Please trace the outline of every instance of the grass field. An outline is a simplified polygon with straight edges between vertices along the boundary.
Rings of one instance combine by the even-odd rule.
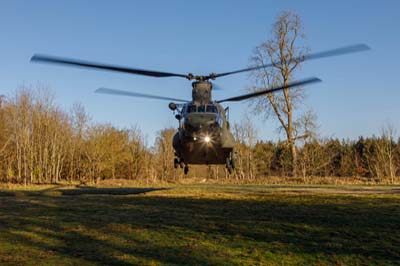
[[[400,188],[396,187],[306,186],[190,185],[162,189],[142,188],[78,188],[66,189],[58,187],[26,190],[0,190],[0,265],[400,265]]]

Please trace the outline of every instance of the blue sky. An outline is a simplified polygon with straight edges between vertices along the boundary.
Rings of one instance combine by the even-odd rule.
[[[148,137],[151,144],[157,131],[164,127],[177,125],[167,106],[168,102],[100,95],[92,93],[99,87],[105,87],[149,93],[181,98],[190,98],[191,92],[190,82],[177,78],[157,79],[139,76],[29,63],[29,59],[35,52],[171,72],[207,74],[211,72],[223,72],[247,67],[253,48],[268,38],[273,21],[282,10],[290,10],[299,14],[302,18],[309,48],[315,52],[356,43],[366,43],[373,49],[368,52],[308,62],[297,75],[298,78],[316,76],[322,79],[323,83],[306,87],[308,97],[305,103],[317,113],[321,135],[342,138],[356,138],[361,135],[368,136],[379,133],[382,126],[389,123],[400,129],[399,81],[400,73],[400,17],[400,1],[191,1],[0,1],[0,94],[10,95],[19,87],[41,84],[53,90],[58,104],[67,109],[75,102],[81,102],[96,122],[109,122],[119,127],[138,125]],[[219,79],[216,83],[226,89],[214,93],[214,98],[223,98],[244,92],[251,82],[246,73]],[[261,139],[278,139],[275,120],[254,119]],[[238,121],[249,111],[246,103],[230,104],[231,120]]]

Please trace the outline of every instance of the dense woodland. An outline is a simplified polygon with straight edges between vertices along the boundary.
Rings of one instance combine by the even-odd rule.
[[[0,98],[0,181],[5,182],[22,183],[26,184],[37,183],[97,182],[101,180],[126,179],[144,183],[171,182],[194,178],[209,179],[224,181],[250,181],[265,180],[278,176],[290,179],[296,178],[300,181],[313,178],[335,177],[373,182],[394,183],[399,181],[400,170],[400,140],[394,138],[394,130],[387,126],[379,136],[365,138],[361,137],[355,140],[323,139],[315,136],[307,138],[297,145],[297,174],[293,177],[291,151],[286,141],[273,142],[256,137],[256,130],[249,119],[231,127],[237,141],[237,171],[229,176],[224,166],[192,166],[188,176],[183,175],[182,169],[174,169],[173,164],[174,153],[172,146],[172,137],[176,129],[168,128],[159,131],[154,144],[147,144],[144,135],[138,127],[119,129],[109,124],[98,124],[92,122],[82,106],[77,104],[67,111],[63,110],[55,104],[49,93],[42,90],[21,89],[13,96]]]

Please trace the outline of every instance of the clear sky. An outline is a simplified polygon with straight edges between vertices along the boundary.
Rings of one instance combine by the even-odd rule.
[[[321,135],[342,138],[356,138],[361,135],[379,134],[381,126],[390,123],[400,131],[400,90],[399,86],[400,72],[400,1],[395,0],[389,1],[310,1],[154,1],[33,1],[1,0],[0,5],[0,94],[11,95],[17,87],[41,84],[47,86],[54,92],[57,103],[67,109],[75,102],[82,103],[95,122],[109,122],[119,127],[138,125],[148,137],[151,144],[157,131],[166,126],[176,126],[176,121],[167,107],[168,102],[93,94],[98,87],[105,87],[142,92],[189,99],[191,94],[190,82],[177,78],[158,79],[140,76],[30,63],[29,59],[35,52],[170,72],[206,74],[213,72],[223,72],[247,67],[253,48],[268,38],[273,21],[282,10],[290,10],[298,13],[303,21],[309,47],[315,52],[356,43],[366,43],[373,49],[367,52],[308,62],[297,75],[297,78],[315,76],[321,78],[323,82],[306,88],[308,97],[305,103],[317,113]],[[245,73],[234,76],[221,78],[216,83],[226,89],[214,93],[214,98],[223,98],[242,93],[251,82]],[[278,139],[275,120],[254,119],[261,139]],[[231,120],[238,121],[249,111],[246,103],[230,104]]]

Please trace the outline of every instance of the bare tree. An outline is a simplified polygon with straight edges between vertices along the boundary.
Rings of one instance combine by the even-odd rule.
[[[389,182],[393,184],[395,180],[397,169],[398,167],[396,162],[395,145],[395,137],[396,133],[394,128],[391,124],[381,128],[381,136],[376,141],[376,163],[375,161],[376,174],[378,177],[384,177],[389,178]]]
[[[89,172],[87,174],[91,181],[97,183],[101,177],[102,179],[105,170],[108,167],[109,161],[107,157],[109,152],[107,145],[107,139],[106,135],[107,127],[106,125],[96,125],[89,128],[86,134],[88,139],[85,143],[85,149],[84,147],[85,155],[85,159],[86,165],[82,166]]]
[[[73,105],[73,106],[70,112],[71,114],[71,120],[73,131],[71,138],[71,142],[68,151],[69,155],[68,168],[68,178],[70,182],[76,180],[80,180],[84,173],[82,165],[83,165],[82,155],[84,152],[84,132],[87,130],[88,122],[90,119],[83,106],[83,105],[77,103]]]
[[[158,132],[157,137],[155,143],[155,151],[157,155],[156,161],[157,165],[158,174],[161,179],[161,181],[165,181],[169,178],[175,178],[176,171],[175,171],[173,166],[174,150],[172,144],[173,137],[177,130],[173,128],[167,128]]]
[[[252,180],[255,178],[255,170],[254,151],[254,147],[256,143],[257,137],[257,130],[251,120],[247,115],[239,124],[235,123],[233,129],[233,133],[237,143],[236,150],[238,154],[237,161],[237,172],[239,175],[240,179],[245,179],[247,176],[247,179]]]
[[[255,85],[249,89],[254,91],[263,90],[272,86],[283,85],[284,88],[282,93],[268,94],[264,97],[255,98],[252,102],[255,112],[264,114],[267,119],[272,113],[279,121],[280,129],[284,131],[286,139],[291,151],[292,161],[292,172],[296,175],[297,167],[297,158],[296,141],[308,136],[307,131],[302,131],[301,122],[301,115],[295,115],[294,112],[303,103],[304,95],[302,88],[290,89],[287,88],[288,83],[293,80],[295,71],[300,67],[300,58],[306,54],[307,50],[304,46],[304,37],[300,17],[292,12],[283,12],[277,18],[273,26],[271,38],[257,47],[251,60],[254,65],[262,65],[272,63],[273,67],[256,70],[253,74],[255,81]]]

